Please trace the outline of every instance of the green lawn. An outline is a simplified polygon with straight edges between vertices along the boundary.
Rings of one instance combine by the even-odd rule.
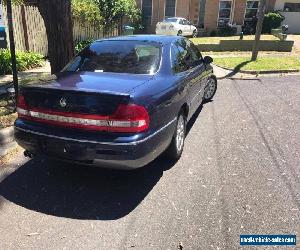
[[[260,72],[261,71],[285,70],[300,70],[300,59],[296,57],[288,56],[284,56],[286,57],[259,57],[257,61],[255,61],[251,62],[249,57],[235,57],[215,58],[214,60],[214,64],[221,67],[233,69],[237,70],[247,70]]]
[[[219,40],[239,40],[239,36],[230,36],[228,37],[207,37],[191,38],[191,42],[192,40],[194,44],[217,44],[221,41]],[[272,35],[262,35],[261,38],[261,40],[279,40],[279,39]],[[244,38],[244,40],[254,40],[255,36],[253,35],[245,35]]]

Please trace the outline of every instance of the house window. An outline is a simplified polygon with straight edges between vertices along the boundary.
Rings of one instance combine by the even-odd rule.
[[[204,28],[205,12],[206,0],[200,0],[199,6],[200,4],[199,14],[199,18],[198,25],[202,28]]]
[[[221,27],[230,22],[232,9],[232,5],[233,5],[231,0],[227,0],[225,1],[221,0],[219,4],[219,11],[218,22],[218,26]]]
[[[170,17],[174,17],[176,16],[175,12],[176,6],[176,0],[166,0],[165,5],[165,16],[166,18]]]
[[[245,21],[251,21],[252,19],[257,17],[259,2],[260,1],[247,1],[245,15]]]
[[[142,15],[144,22],[146,26],[150,26],[152,23],[152,0],[142,0]]]
[[[288,3],[288,2],[284,4],[284,11],[291,12],[300,12],[300,3]]]

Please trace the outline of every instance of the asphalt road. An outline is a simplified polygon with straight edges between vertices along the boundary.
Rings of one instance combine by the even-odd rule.
[[[239,249],[239,234],[296,234],[298,238],[298,249],[300,249],[300,106],[300,76],[281,77],[241,80],[223,80],[219,82],[219,88],[214,100],[203,107],[189,125],[190,130],[186,139],[185,149],[181,159],[175,164],[161,157],[147,167],[136,172],[117,172],[83,167],[79,168],[69,165],[52,166],[41,159],[32,160],[20,166],[14,165],[0,167],[0,249],[178,249],[180,244],[185,249]],[[248,246],[242,249],[253,249]],[[273,249],[264,247],[258,249]]]

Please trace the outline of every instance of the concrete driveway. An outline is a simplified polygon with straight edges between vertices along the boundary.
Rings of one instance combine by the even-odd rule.
[[[297,234],[299,249],[300,222],[300,76],[287,76],[285,77],[269,77],[258,79],[223,80],[219,82],[219,88],[213,102],[206,104],[196,115],[190,124],[184,152],[181,159],[175,164],[161,157],[145,168],[135,172],[120,172],[67,165],[53,165],[38,158],[19,165],[0,166],[0,249],[206,249],[239,249],[239,234]]]

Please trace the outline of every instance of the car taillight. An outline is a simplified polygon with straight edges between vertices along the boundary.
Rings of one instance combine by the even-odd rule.
[[[117,132],[140,132],[145,130],[148,129],[149,125],[149,116],[147,110],[142,106],[140,106],[133,104],[126,105],[122,104],[120,105],[119,105],[115,113],[110,117],[109,116],[110,127],[110,131]]]
[[[21,93],[19,96],[18,94],[17,107],[17,111],[19,118],[24,117],[30,116],[29,115],[29,113],[28,106],[23,95]]]
[[[94,130],[104,131],[111,132],[116,132],[135,133],[144,131],[149,128],[149,116],[147,110],[142,106],[131,104],[126,105],[121,103],[116,110],[112,115],[105,116],[99,115],[82,114],[66,112],[61,112],[55,111],[36,108],[32,109],[29,109],[26,103],[24,96],[20,95],[18,99],[18,105],[17,110],[19,118],[29,119],[32,120],[49,124],[58,125],[75,128]]]

